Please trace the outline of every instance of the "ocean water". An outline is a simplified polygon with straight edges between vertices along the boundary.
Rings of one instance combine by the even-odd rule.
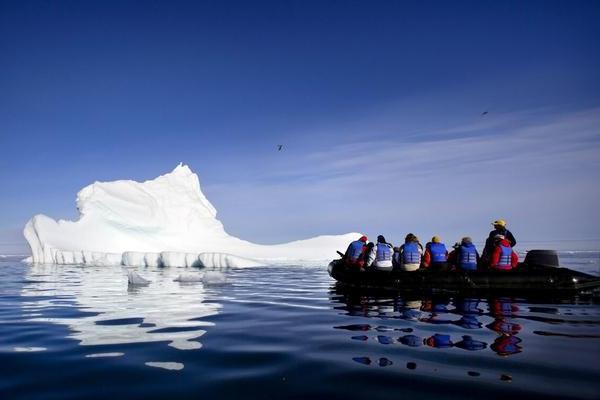
[[[547,299],[503,297],[464,298],[449,296],[408,297],[400,293],[375,295],[342,289],[328,276],[325,265],[264,267],[210,272],[206,282],[175,282],[182,273],[188,279],[200,276],[205,271],[189,268],[140,268],[132,269],[151,281],[147,286],[130,287],[127,282],[128,267],[27,265],[6,257],[0,264],[0,399],[226,399],[334,398],[355,399],[454,399],[479,398],[600,399],[600,308],[597,299],[587,296]],[[567,252],[561,254],[562,263],[585,272],[598,273],[600,252]]]

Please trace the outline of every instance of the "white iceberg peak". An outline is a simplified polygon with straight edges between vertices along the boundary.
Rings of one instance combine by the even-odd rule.
[[[143,260],[146,266],[160,263],[191,263],[188,259],[198,256],[204,261],[224,266],[258,265],[275,260],[324,260],[335,256],[335,250],[344,250],[348,243],[361,235],[356,233],[339,236],[320,236],[316,238],[269,246],[254,244],[228,235],[218,218],[216,209],[202,193],[198,177],[185,163],[179,163],[172,172],[144,182],[121,180],[109,182],[96,182],[82,189],[77,195],[77,207],[81,217],[76,221],[54,220],[44,215],[36,215],[25,225],[24,234],[31,248],[33,262],[62,263],[92,263],[105,265],[131,262],[137,265]],[[162,254],[169,254],[169,260],[162,260]],[[182,257],[176,257],[173,253],[181,253]],[[188,261],[174,262],[179,259]]]
[[[180,162],[173,170],[171,173],[180,173],[188,175],[188,174],[192,174],[192,172],[188,165],[183,163],[184,162]]]

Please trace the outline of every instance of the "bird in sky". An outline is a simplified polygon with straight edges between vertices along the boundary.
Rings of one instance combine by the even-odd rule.
[[[277,144],[278,151],[281,151],[283,147],[283,145],[279,144],[278,146]]]
[[[485,111],[481,113],[481,116],[484,116],[488,114],[488,111]]]

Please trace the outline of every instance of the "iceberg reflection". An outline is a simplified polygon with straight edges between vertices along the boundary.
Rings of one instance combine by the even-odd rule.
[[[40,321],[66,325],[70,330],[68,337],[79,341],[82,346],[167,341],[169,346],[182,350],[197,349],[202,346],[198,339],[206,332],[203,328],[214,324],[201,318],[217,314],[221,306],[213,302],[206,302],[207,291],[202,283],[184,284],[173,280],[185,269],[173,268],[166,269],[148,268],[139,271],[151,281],[147,286],[129,286],[127,276],[129,269],[121,267],[96,267],[76,265],[50,265],[38,264],[29,266],[21,295],[26,299],[23,305],[23,313],[29,321]]]

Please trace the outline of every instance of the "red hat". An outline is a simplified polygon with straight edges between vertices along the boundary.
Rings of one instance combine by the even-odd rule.
[[[359,241],[366,242],[368,241],[368,238],[366,236],[362,236],[359,240]]]

